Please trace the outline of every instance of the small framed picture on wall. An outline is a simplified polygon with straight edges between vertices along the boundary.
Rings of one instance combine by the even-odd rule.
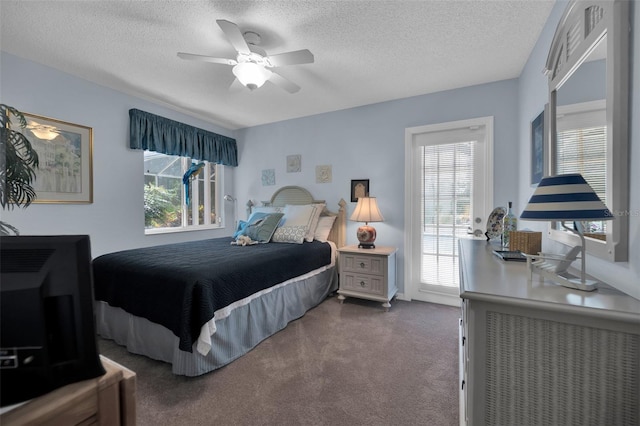
[[[545,113],[543,110],[531,123],[531,185],[537,185],[541,180],[544,174],[544,168],[545,132],[544,119]]]
[[[369,195],[369,179],[360,179],[356,180],[351,180],[351,202],[357,202],[359,197],[365,197]]]

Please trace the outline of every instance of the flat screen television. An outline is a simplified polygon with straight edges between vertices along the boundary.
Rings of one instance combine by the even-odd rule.
[[[65,385],[79,381],[97,377],[105,373],[98,354],[93,307],[93,284],[89,235],[67,235],[63,236],[0,236],[0,406],[4,407],[39,396]]]

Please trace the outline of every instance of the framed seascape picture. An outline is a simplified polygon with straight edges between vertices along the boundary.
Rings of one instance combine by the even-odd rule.
[[[369,179],[360,179],[358,180],[351,180],[351,202],[357,202],[359,197],[365,197],[369,195]]]
[[[544,157],[545,143],[545,130],[544,121],[545,111],[542,111],[531,123],[531,185],[537,185],[541,180],[544,174],[544,167],[545,161]]]
[[[22,132],[32,145],[39,157],[39,166],[35,172],[35,179],[32,184],[37,196],[33,203],[93,203],[92,184],[92,128],[23,112],[27,124]]]

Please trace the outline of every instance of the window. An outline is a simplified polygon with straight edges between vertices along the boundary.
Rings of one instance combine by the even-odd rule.
[[[187,157],[173,156],[150,151],[144,151],[144,196],[145,230],[146,234],[181,231],[217,227],[222,222],[218,214],[218,187],[221,183],[221,177],[222,167],[212,163],[205,162],[205,166],[202,170],[188,185],[184,185],[182,180],[184,175],[193,162],[200,162]],[[187,195],[190,199],[187,206]]]

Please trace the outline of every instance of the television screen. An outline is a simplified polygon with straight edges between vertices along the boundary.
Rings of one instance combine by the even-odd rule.
[[[93,308],[93,285],[89,235],[67,235],[63,236],[0,236],[0,406],[10,405],[33,398],[70,383],[97,377],[105,373],[99,358],[97,346]]]

